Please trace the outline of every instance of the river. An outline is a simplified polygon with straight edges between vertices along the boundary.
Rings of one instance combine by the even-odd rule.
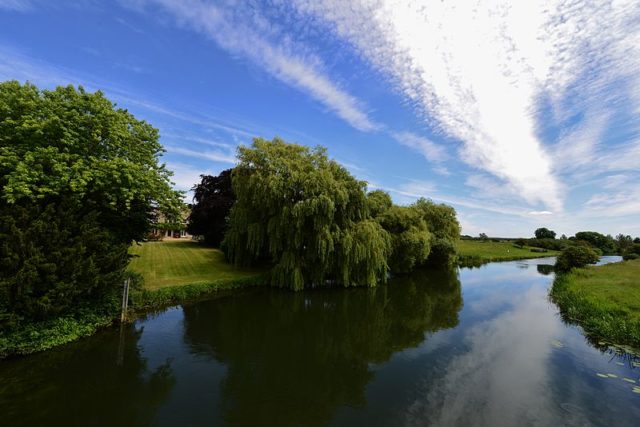
[[[210,300],[174,307],[140,319],[120,332],[116,327],[55,350],[23,358],[0,362],[0,426],[70,425],[301,426],[528,426],[588,425],[603,426],[636,426],[640,424],[640,394],[633,393],[633,384],[640,386],[640,360],[593,347],[578,327],[563,323],[556,306],[547,299],[553,276],[549,268],[553,258],[489,264],[479,268],[445,272],[419,272],[374,289],[315,290],[296,293],[275,289],[256,288],[220,296]],[[616,261],[614,257],[605,257],[602,262]]]

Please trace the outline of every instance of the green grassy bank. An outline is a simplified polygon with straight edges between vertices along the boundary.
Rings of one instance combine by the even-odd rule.
[[[640,260],[633,260],[601,266],[578,269],[566,274],[558,276],[553,285],[551,292],[552,300],[558,304],[564,317],[581,325],[588,334],[597,339],[611,344],[628,345],[640,350]]]
[[[143,276],[145,290],[158,290],[162,288],[189,285],[200,283],[218,283],[245,279],[259,275],[261,271],[253,269],[239,269],[226,262],[223,253],[218,249],[210,248],[192,240],[182,239],[169,239],[159,242],[149,242],[132,245],[130,252],[133,256],[128,269]]]
[[[551,250],[544,252],[534,252],[539,249],[525,246],[521,248],[515,246],[512,242],[506,241],[495,242],[490,240],[486,241],[476,240],[460,240],[457,245],[459,266],[477,266],[491,262],[508,261],[523,259],[557,256],[560,252]]]
[[[256,269],[239,269],[226,262],[223,253],[218,249],[207,247],[195,241],[182,239],[170,239],[160,242],[149,242],[132,246],[131,253],[134,257],[128,269],[142,276],[142,286],[131,293],[131,306],[134,311],[142,311],[160,308],[169,305],[201,298],[214,292],[258,285],[263,283],[263,271]]]
[[[135,318],[137,314],[179,303],[200,299],[217,292],[260,285],[264,282],[261,270],[237,269],[225,262],[224,256],[220,250],[206,247],[194,241],[179,239],[168,239],[161,242],[150,242],[132,246],[130,253],[134,256],[128,269],[137,280],[130,293],[129,312],[130,319]],[[46,350],[93,334],[119,320],[120,314],[121,291],[116,289],[112,297],[98,307],[80,307],[73,313],[55,319],[27,324],[9,333],[0,333],[0,359],[12,356],[24,355]]]

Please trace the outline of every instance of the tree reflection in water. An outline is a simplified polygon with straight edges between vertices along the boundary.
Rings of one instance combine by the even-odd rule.
[[[0,424],[9,426],[70,425],[112,426],[117,425],[150,425],[158,408],[166,401],[175,382],[171,368],[171,361],[167,361],[153,370],[148,370],[147,363],[137,346],[143,330],[137,330],[131,325],[127,325],[124,332],[124,346],[122,350],[122,365],[118,364],[119,331],[115,328],[57,349],[20,359],[4,361],[0,364],[0,407],[2,411]]]
[[[386,362],[396,352],[419,345],[425,340],[425,334],[456,326],[462,303],[460,284],[456,270],[446,271],[429,270],[394,279],[387,285],[371,289],[344,289],[316,290],[294,293],[267,289],[253,294],[227,298],[184,307],[185,338],[194,352],[210,355],[227,366],[227,373],[222,385],[221,408],[229,425],[258,425],[266,423],[281,426],[306,425],[324,425],[330,420],[335,410],[342,405],[365,406],[365,388],[374,375],[371,364]]]

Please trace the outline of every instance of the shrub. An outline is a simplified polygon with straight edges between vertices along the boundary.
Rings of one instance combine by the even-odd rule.
[[[548,252],[548,250],[543,248],[532,248],[530,251],[534,253],[544,253]]]
[[[633,260],[640,259],[640,255],[639,255],[635,253],[628,253],[623,256],[623,260]]]
[[[599,255],[591,248],[584,246],[571,246],[562,251],[562,253],[558,256],[555,267],[555,270],[560,273],[569,271],[574,268],[579,268],[587,265],[596,263],[599,259]]]
[[[514,246],[518,248],[523,248],[527,243],[525,239],[516,239],[518,240],[514,241]]]

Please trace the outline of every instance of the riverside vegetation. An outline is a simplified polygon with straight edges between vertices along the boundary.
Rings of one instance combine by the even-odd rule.
[[[565,318],[578,323],[583,327],[585,331],[600,341],[605,341],[612,344],[625,344],[640,348],[640,279],[640,258],[596,267],[590,266],[574,269],[564,274],[560,274],[554,282],[551,292],[551,297],[559,306]]]
[[[70,86],[49,91],[11,81],[0,84],[0,221],[0,357],[43,350],[89,334],[112,322],[118,310],[119,292],[123,279],[134,274],[127,271],[131,242],[144,240],[158,214],[171,224],[180,212],[182,194],[171,189],[171,172],[159,161],[163,151],[156,128],[114,105],[100,92],[92,93]],[[311,149],[277,139],[270,141],[256,138],[251,146],[238,148],[238,165],[230,176],[234,197],[221,248],[237,268],[264,268],[265,282],[294,290],[324,286],[374,286],[385,281],[391,271],[401,275],[423,265],[451,265],[455,260],[455,245],[461,231],[453,208],[422,199],[410,206],[394,206],[386,192],[366,192],[366,182],[355,179],[346,169],[327,157],[324,147]],[[197,295],[223,285],[202,282],[185,285],[181,291],[157,290],[152,301],[148,292],[141,305],[149,306]],[[135,305],[136,288],[131,295]]]
[[[239,146],[237,166],[216,177],[204,176],[195,189],[195,202],[189,220],[189,230],[204,237],[204,244],[220,246],[220,250],[180,242],[135,244],[146,239],[160,216],[168,224],[179,224],[182,194],[171,189],[171,173],[160,161],[162,151],[157,130],[106,99],[101,92],[92,93],[70,86],[49,91],[11,81],[0,84],[0,284],[0,357],[44,350],[90,334],[114,321],[118,314],[122,281],[127,277],[133,280],[130,306],[134,311],[154,308],[202,296],[217,290],[263,284],[295,290],[323,287],[375,287],[393,276],[403,276],[425,266],[450,268],[457,261],[474,265],[490,261],[550,256],[567,247],[588,245],[601,253],[622,252],[629,260],[636,256],[637,241],[620,234],[617,239],[594,232],[579,232],[574,237],[555,239],[555,233],[547,229],[536,230],[536,238],[511,242],[482,240],[460,242],[460,228],[454,208],[422,198],[407,206],[395,205],[386,191],[368,191],[366,182],[356,179],[321,147],[309,148],[276,139],[256,138],[250,146]]]

